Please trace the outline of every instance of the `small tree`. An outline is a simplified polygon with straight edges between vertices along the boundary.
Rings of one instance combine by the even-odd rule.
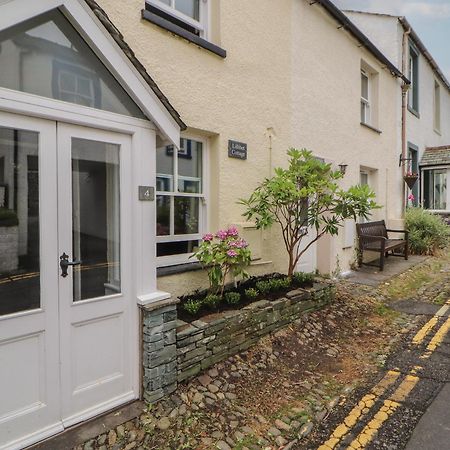
[[[374,201],[375,194],[366,186],[354,186],[346,190],[341,189],[336,182],[344,175],[339,171],[333,171],[331,165],[315,158],[309,150],[290,149],[288,153],[289,159],[289,169],[276,168],[274,177],[265,180],[252,194],[249,199],[240,200],[240,204],[244,205],[246,209],[243,215],[247,220],[255,220],[257,228],[262,229],[269,228],[275,223],[280,224],[285,247],[289,255],[288,276],[292,276],[301,257],[313,244],[325,234],[336,235],[344,219],[361,217],[368,218],[371,210],[378,207]],[[307,245],[301,248],[302,239],[311,231],[315,234]]]

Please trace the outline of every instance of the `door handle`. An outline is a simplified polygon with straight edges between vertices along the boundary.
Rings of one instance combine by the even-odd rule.
[[[66,277],[68,276],[68,267],[71,266],[81,265],[82,261],[81,260],[69,261],[69,256],[64,252],[60,257],[61,276],[65,278]]]

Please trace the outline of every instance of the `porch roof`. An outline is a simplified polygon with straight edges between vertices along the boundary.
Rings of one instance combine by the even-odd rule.
[[[187,127],[181,118],[179,113],[177,112],[168,99],[163,93],[142,64],[135,55],[133,51],[124,39],[123,35],[121,33],[115,26],[109,18],[105,11],[100,7],[96,1],[92,0],[85,0],[86,4],[91,8],[93,12],[103,25],[142,77],[147,83],[164,106],[179,126],[181,130],[185,130]]]
[[[427,147],[420,162],[420,166],[431,166],[446,165],[450,165],[450,145],[443,146],[435,147]]]

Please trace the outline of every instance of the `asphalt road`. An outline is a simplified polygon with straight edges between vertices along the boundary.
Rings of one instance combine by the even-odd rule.
[[[412,301],[403,301],[393,306],[400,311],[421,317],[419,326],[408,335],[395,353],[390,356],[386,363],[386,368],[373,385],[362,388],[340,408],[333,412],[320,428],[317,441],[307,448],[323,450],[363,449],[378,450],[450,450],[450,300],[443,307]]]

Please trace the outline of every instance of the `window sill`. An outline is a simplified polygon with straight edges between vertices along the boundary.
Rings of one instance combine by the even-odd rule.
[[[171,266],[157,267],[157,277],[161,277],[190,272],[195,271],[202,270],[201,264],[197,262],[190,263],[180,264]]]
[[[195,44],[225,59],[227,55],[226,50],[200,37],[165,19],[147,10],[142,10],[142,18],[156,25],[185,39],[190,42]]]
[[[418,111],[417,111],[413,108],[408,105],[408,111],[419,119],[420,119],[420,115]]]
[[[382,131],[366,123],[362,122],[360,122],[361,126],[365,127],[379,134],[382,134]]]

